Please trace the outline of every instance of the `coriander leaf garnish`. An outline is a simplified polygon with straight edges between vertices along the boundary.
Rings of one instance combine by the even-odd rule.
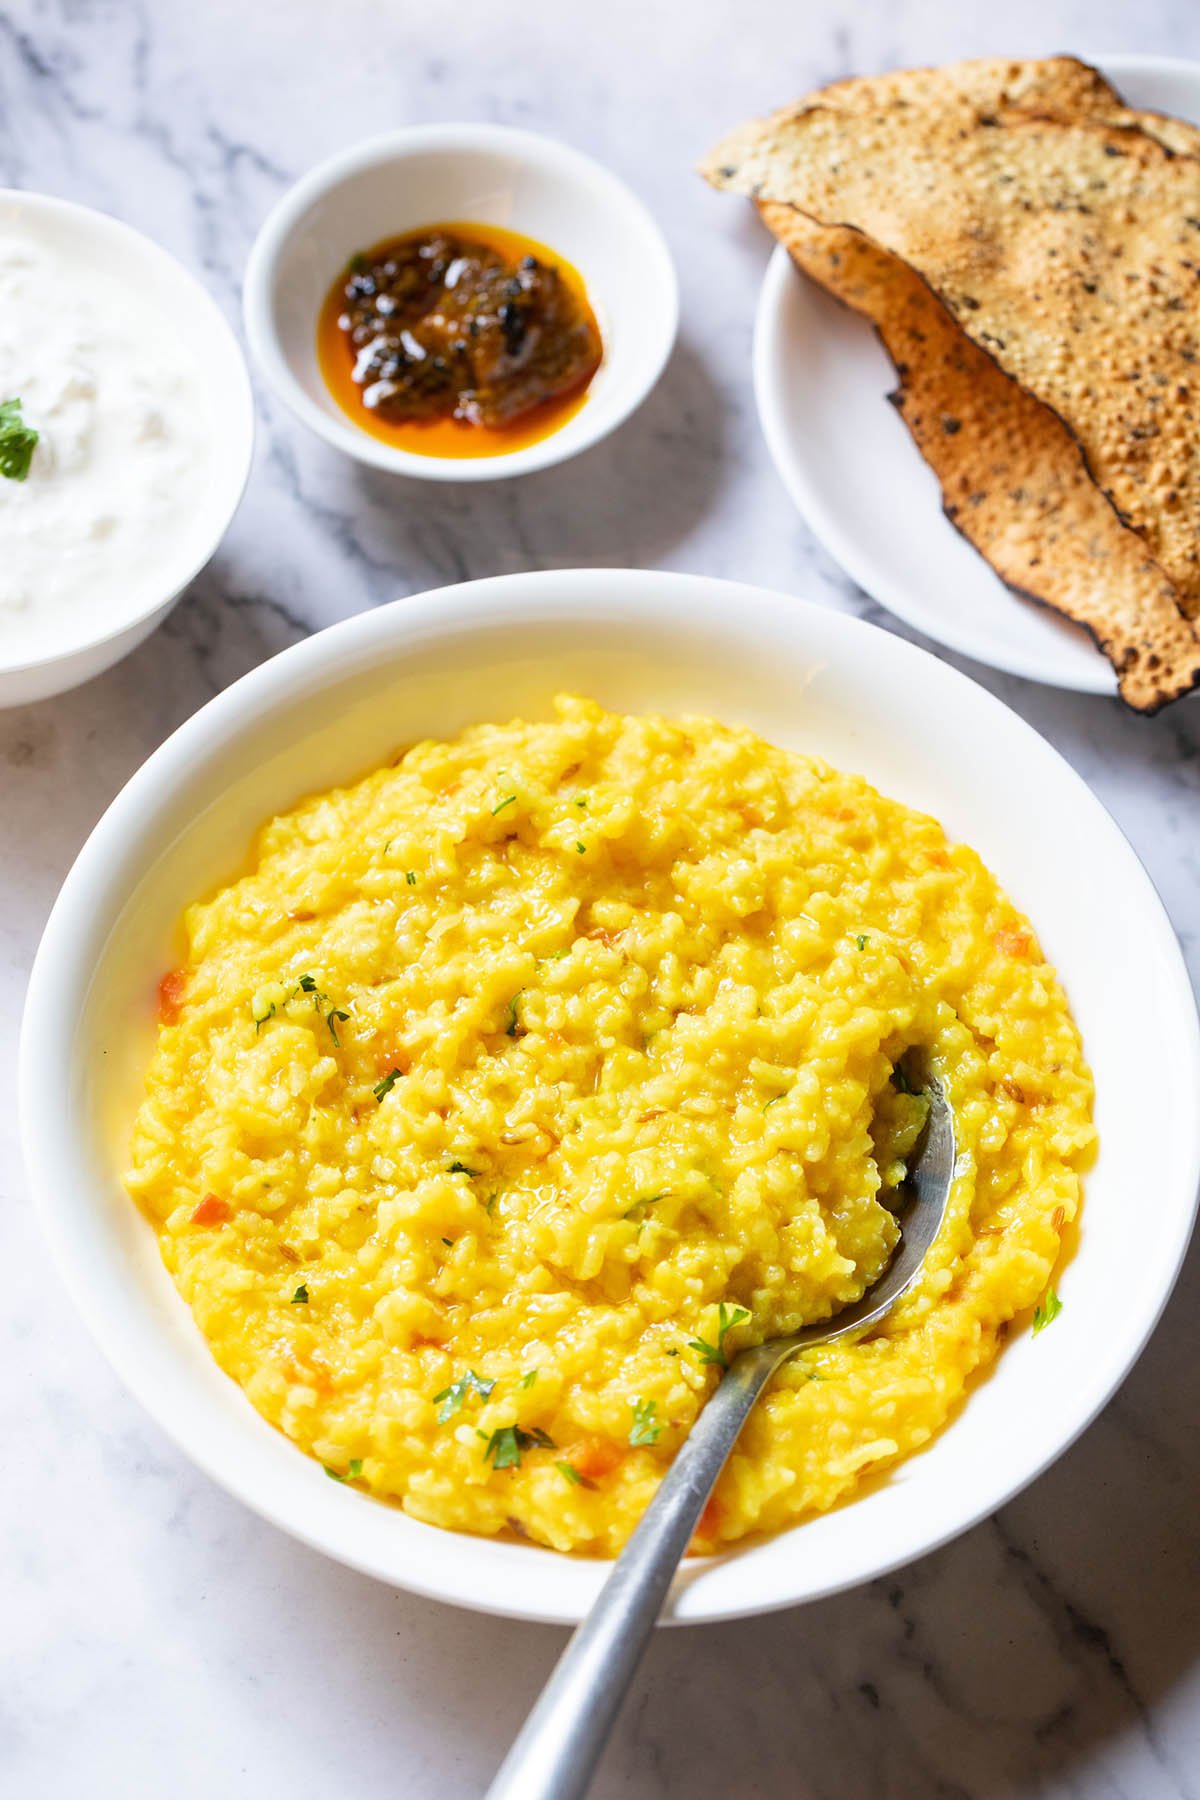
[[[314,1010],[321,1012],[335,1046],[340,1047],[340,1041],[336,1027],[336,1021],[348,1021],[351,1016],[348,1011],[334,1006],[330,1001],[328,996],[321,991],[314,977],[309,973],[300,978],[294,993],[304,992],[312,997]]]
[[[586,853],[586,845],[581,841],[577,841],[575,846],[577,853],[582,854]]]
[[[310,1299],[309,1292],[306,1285],[302,1283],[296,1289],[293,1294],[291,1304],[308,1304]]]
[[[769,1110],[774,1106],[787,1097],[787,1091],[775,1096],[764,1104],[763,1111]]]
[[[327,1476],[337,1482],[344,1483],[348,1480],[361,1478],[363,1463],[362,1458],[355,1458],[350,1460],[345,1471],[338,1471],[328,1465],[322,1465]]]
[[[484,1452],[484,1462],[491,1460],[495,1469],[520,1466],[524,1434],[515,1425],[496,1429],[488,1439]]]
[[[566,1480],[573,1485],[582,1485],[584,1479],[582,1475],[568,1460],[556,1461],[555,1467]]]
[[[449,1167],[448,1172],[453,1173],[460,1173],[472,1178],[476,1177],[479,1172],[474,1170],[464,1163],[456,1159]]]
[[[477,1393],[481,1399],[487,1400],[495,1386],[495,1380],[479,1376],[472,1370],[467,1370],[459,1379],[434,1396],[434,1402],[438,1405],[437,1422],[442,1425],[461,1410],[471,1392]]]
[[[649,1446],[656,1443],[662,1431],[662,1424],[656,1419],[657,1405],[656,1401],[639,1399],[631,1402],[633,1420],[628,1440],[631,1447]]]
[[[447,1247],[453,1247],[454,1241],[452,1238],[446,1237],[442,1237],[441,1242]]]
[[[22,403],[19,397],[0,402],[0,476],[22,482],[27,478],[31,465],[33,453],[39,439],[39,432],[21,418]]]
[[[574,802],[575,806],[578,808],[586,810],[588,802],[586,798],[582,797],[577,797]]]
[[[915,1094],[917,1090],[913,1086],[899,1059],[893,1066],[891,1078],[893,1084],[900,1093],[911,1095]]]
[[[405,870],[405,880],[408,885],[416,885],[417,881],[417,873],[413,870]]]
[[[372,1089],[374,1095],[380,1104],[403,1073],[399,1068],[394,1068],[389,1072]]]
[[[496,817],[508,807],[516,802],[517,798],[516,793],[511,793],[500,800],[498,804],[491,809],[491,816]]]
[[[524,990],[519,990],[508,1003],[505,1028],[505,1035],[515,1038],[519,1025],[517,1004]]]
[[[539,1370],[535,1367],[524,1374],[519,1385],[522,1390],[526,1390],[532,1387],[538,1378]]]
[[[705,1364],[715,1364],[723,1368],[728,1368],[728,1358],[725,1349],[725,1338],[729,1331],[750,1317],[749,1310],[736,1304],[729,1306],[721,1301],[718,1311],[718,1330],[716,1345],[699,1338],[689,1341],[688,1347],[696,1350]]]
[[[555,1448],[554,1442],[547,1433],[539,1428],[527,1430],[515,1425],[499,1428],[488,1438],[484,1453],[484,1461],[491,1460],[495,1469],[520,1466],[522,1452],[534,1447]]]
[[[868,934],[857,934],[855,940],[858,950],[863,952],[869,940]]]
[[[1047,1289],[1035,1308],[1032,1329],[1035,1337],[1056,1318],[1062,1309],[1062,1302],[1052,1286]]]

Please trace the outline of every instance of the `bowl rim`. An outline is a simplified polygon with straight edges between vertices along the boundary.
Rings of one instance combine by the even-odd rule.
[[[1035,649],[1025,652],[1021,646],[997,649],[982,644],[969,627],[961,629],[954,617],[931,616],[913,595],[910,583],[894,574],[885,559],[862,549],[840,510],[828,506],[812,476],[812,462],[797,455],[795,426],[784,403],[781,375],[788,353],[783,321],[796,271],[784,246],[776,243],[767,262],[758,296],[753,329],[752,380],[756,410],[770,458],[790,500],[808,528],[858,587],[922,636],[976,663],[1059,690],[1111,698],[1116,690],[1116,678],[1099,650],[1076,670],[1049,671]],[[1200,106],[1200,60],[1152,53],[1096,52],[1087,60],[1119,88],[1126,77],[1176,77],[1192,81]],[[909,446],[912,456],[921,460],[915,444]],[[931,511],[931,529],[937,523]]]
[[[489,1613],[562,1624],[581,1617],[578,1605],[543,1582],[532,1597],[510,1580],[502,1597],[479,1594],[467,1579],[427,1572],[415,1559],[387,1568],[356,1546],[353,1511],[315,1524],[306,1515],[302,1484],[311,1460],[296,1454],[297,1480],[261,1481],[209,1451],[199,1407],[175,1417],[156,1392],[154,1373],[128,1354],[115,1321],[93,1290],[87,1256],[74,1240],[57,1196],[71,1185],[70,1114],[63,1101],[63,1050],[86,1002],[91,979],[88,933],[101,944],[138,889],[126,882],[124,866],[189,774],[263,720],[362,667],[363,657],[404,659],[406,652],[472,626],[532,622],[565,612],[594,620],[601,603],[606,618],[655,617],[681,629],[710,606],[763,626],[800,611],[824,636],[855,643],[884,639],[899,676],[907,669],[969,700],[974,714],[1027,741],[1034,755],[1059,771],[1082,811],[1109,839],[1145,902],[1141,934],[1164,960],[1179,1000],[1173,1046],[1190,1087],[1200,1086],[1200,1023],[1178,940],[1149,876],[1115,821],[1065,758],[1004,703],[929,652],[866,622],[781,593],[711,577],[655,571],[598,569],[495,576],[432,590],[350,618],[275,655],[210,700],[153,753],[116,796],[84,844],[51,911],[30,977],[19,1051],[19,1113],[25,1163],[39,1216],[61,1275],[85,1323],[121,1379],[170,1438],[220,1486],[274,1524],[334,1559],[414,1592]],[[1028,1457],[997,1470],[984,1498],[954,1512],[916,1542],[903,1538],[872,1554],[850,1575],[830,1578],[805,1570],[788,1583],[786,1563],[768,1599],[703,1602],[704,1566],[690,1568],[675,1591],[687,1604],[669,1623],[703,1623],[775,1610],[857,1586],[935,1550],[1004,1505],[1063,1454],[1116,1391],[1140,1355],[1168,1300],[1192,1234],[1200,1185],[1200,1110],[1173,1123],[1179,1136],[1170,1164],[1180,1177],[1150,1301],[1107,1339],[1092,1382],[1075,1395],[1070,1427]],[[549,1571],[561,1558],[535,1549]],[[610,1563],[593,1564],[597,1589]],[[736,1558],[737,1550],[711,1560],[718,1567]],[[339,1501],[354,1504],[362,1496],[339,1493]]]
[[[161,265],[174,278],[189,285],[208,312],[227,348],[232,382],[237,391],[236,407],[231,416],[228,454],[222,460],[238,470],[231,504],[212,536],[210,545],[176,581],[118,624],[77,638],[55,651],[16,663],[0,659],[0,677],[16,676],[47,669],[91,651],[102,649],[169,608],[209,563],[221,545],[241,505],[251,471],[256,434],[256,420],[252,386],[246,360],[235,331],[207,287],[179,258],[137,227],[99,208],[34,190],[0,187],[0,207],[15,202],[25,209],[76,218],[82,215],[111,234],[114,241]]]
[[[348,145],[312,167],[286,191],[263,220],[252,246],[243,278],[243,312],[247,343],[268,385],[290,413],[326,443],[363,464],[399,475],[438,482],[478,482],[510,479],[561,463],[594,446],[615,431],[647,399],[663,373],[677,339],[680,308],[678,274],[663,232],[647,206],[620,176],[578,148],[542,133],[500,124],[445,121],[394,129]],[[635,224],[645,246],[657,261],[656,289],[662,297],[645,333],[653,351],[643,374],[620,403],[595,427],[586,407],[542,439],[510,453],[485,457],[438,458],[400,449],[323,410],[308,395],[283,352],[272,312],[278,261],[290,234],[318,199],[362,172],[431,152],[464,150],[512,158],[556,169],[585,192],[602,193]]]

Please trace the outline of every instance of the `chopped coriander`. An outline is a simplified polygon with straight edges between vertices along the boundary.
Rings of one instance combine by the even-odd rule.
[[[666,1355],[672,1357],[676,1357],[681,1353],[677,1347],[667,1348],[665,1352]]]
[[[22,401],[15,397],[0,403],[0,476],[22,482],[27,478],[31,465],[33,453],[39,439],[39,433],[21,417]]]
[[[499,1189],[488,1198],[485,1204],[485,1210],[489,1218],[492,1216]]]
[[[858,950],[862,951],[865,949],[869,939],[867,934],[857,934],[855,939]]]
[[[272,1002],[261,1011],[254,1011],[252,1015],[255,1023],[256,1035],[261,1029],[262,1024],[268,1021],[276,1012],[276,1005]]]
[[[301,977],[294,992],[302,992],[312,996],[314,1010],[322,1013],[335,1046],[340,1047],[340,1041],[336,1027],[336,1021],[347,1021],[351,1016],[348,1011],[335,1007],[320,989],[314,977],[310,973]]]
[[[372,1091],[378,1102],[382,1102],[402,1073],[401,1069],[393,1068],[374,1086]]]
[[[477,1393],[481,1399],[487,1400],[496,1385],[494,1379],[483,1378],[469,1368],[459,1379],[434,1396],[434,1403],[438,1405],[437,1422],[442,1425],[461,1410],[471,1392]]]
[[[511,998],[508,1004],[505,1028],[505,1035],[512,1037],[516,1036],[519,1024],[517,1004],[524,990],[520,990]]]
[[[447,1247],[453,1247],[454,1241],[452,1238],[446,1237],[442,1237],[441,1242]]]
[[[788,1096],[786,1091],[775,1096],[764,1105],[763,1110],[765,1112]]]
[[[749,1310],[736,1304],[729,1306],[721,1301],[718,1311],[718,1331],[716,1345],[699,1338],[689,1341],[688,1347],[696,1350],[705,1364],[715,1364],[723,1368],[729,1368],[728,1358],[725,1348],[725,1338],[729,1331],[750,1317]]]
[[[555,1467],[566,1480],[573,1485],[581,1485],[584,1479],[580,1472],[567,1460],[556,1461]]]
[[[449,1167],[448,1172],[465,1174],[469,1177],[473,1178],[479,1173],[467,1165],[459,1160],[455,1160]]]
[[[662,1431],[662,1424],[656,1419],[657,1405],[656,1401],[639,1399],[630,1403],[633,1415],[633,1420],[628,1440],[631,1447],[649,1446],[656,1443]]]
[[[350,1479],[358,1479],[362,1475],[363,1463],[362,1458],[355,1458],[350,1460],[344,1472],[336,1470],[328,1465],[323,1465],[324,1471],[328,1477],[342,1484]]]
[[[522,1452],[534,1447],[555,1448],[554,1442],[540,1427],[529,1431],[514,1425],[498,1428],[488,1438],[484,1454],[484,1461],[491,1460],[494,1468],[520,1467]]]
[[[575,846],[577,853],[582,854],[586,853],[586,845],[581,841],[577,841]]]
[[[301,1283],[294,1291],[291,1302],[293,1304],[308,1304],[310,1297],[306,1284]]]
[[[574,802],[575,806],[578,808],[586,810],[588,802],[586,798],[582,797],[577,797]]]
[[[1047,1289],[1035,1308],[1032,1329],[1035,1337],[1056,1318],[1062,1309],[1062,1303],[1052,1285]]]
[[[405,870],[405,880],[408,885],[416,885],[417,877],[415,870]]]
[[[519,1385],[522,1390],[526,1390],[532,1387],[538,1378],[539,1370],[535,1367],[524,1374]]]
[[[491,809],[491,816],[496,817],[508,807],[516,802],[517,798],[516,793],[511,793],[500,800],[498,804]]]

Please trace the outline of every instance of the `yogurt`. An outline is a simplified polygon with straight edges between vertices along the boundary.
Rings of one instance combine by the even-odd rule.
[[[206,497],[220,440],[194,339],[164,305],[163,295],[89,232],[73,232],[68,221],[19,212],[0,218],[0,400],[20,399],[23,420],[40,434],[26,479],[0,479],[0,665],[18,666],[119,630],[160,600],[167,601],[198,567],[213,542]]]

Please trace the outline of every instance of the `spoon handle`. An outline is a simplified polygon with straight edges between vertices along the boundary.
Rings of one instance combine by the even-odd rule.
[[[664,1478],[590,1612],[573,1635],[489,1789],[486,1800],[581,1800],[588,1790],[594,1770],[708,1496],[761,1389],[781,1358],[748,1352],[741,1355],[719,1384]]]

